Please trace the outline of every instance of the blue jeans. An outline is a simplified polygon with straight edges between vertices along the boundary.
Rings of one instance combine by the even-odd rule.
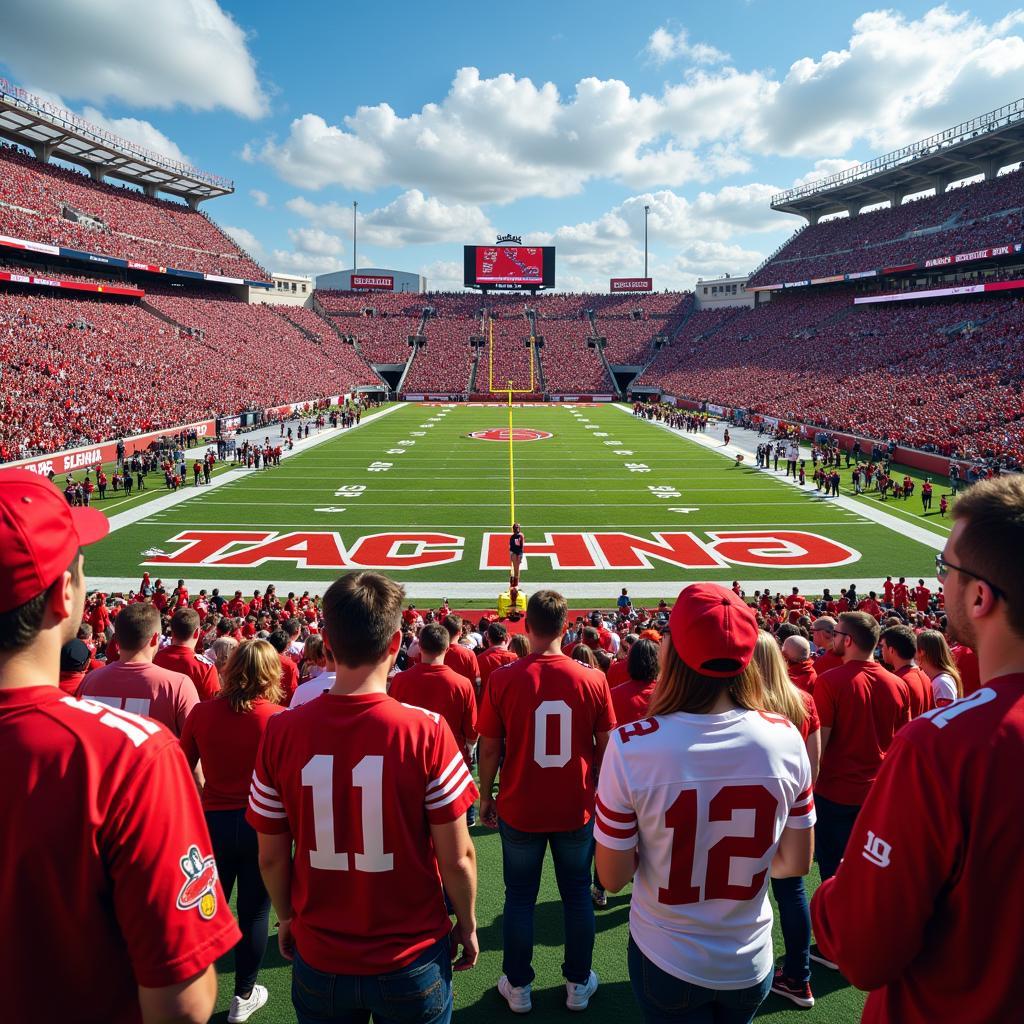
[[[310,966],[296,953],[293,966],[292,998],[298,1024],[367,1024],[372,1014],[374,1024],[450,1024],[453,1002],[451,981],[452,975],[449,940],[446,935],[407,967],[393,973],[378,975],[339,975],[321,972]]]
[[[709,989],[686,982],[663,971],[646,957],[630,936],[628,947],[628,966],[632,988],[645,1024],[750,1024],[770,990],[773,976],[772,971],[758,984],[744,989],[730,990]]]
[[[837,803],[815,794],[814,800],[817,819],[815,826],[815,849],[822,882],[834,875],[844,854],[847,844],[861,806]]]
[[[237,881],[237,918],[242,937],[234,950],[235,971],[234,994],[244,998],[251,994],[266,951],[271,901],[263,882],[258,863],[258,842],[256,833],[245,819],[245,809],[205,812],[218,872],[226,898],[230,899]]]
[[[811,922],[808,902],[803,876],[771,880],[772,891],[778,907],[779,918],[785,949],[785,957],[783,965],[783,975],[789,980],[799,982],[809,981],[811,976],[809,952],[811,933]]]
[[[503,970],[512,986],[519,987],[532,983],[535,975],[531,965],[533,949],[534,913],[547,845],[551,846],[557,883],[563,907],[565,938],[565,959],[562,966],[562,974],[569,982],[586,983],[590,975],[595,935],[595,916],[590,894],[590,870],[593,820],[576,831],[548,833],[522,832],[499,820],[502,847],[505,896],[503,923]]]

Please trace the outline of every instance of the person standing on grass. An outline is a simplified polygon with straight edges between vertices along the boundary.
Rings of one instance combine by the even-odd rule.
[[[1019,951],[1024,948],[1024,874],[1020,871],[1018,838],[1024,816],[1024,788],[1018,783],[1024,770],[1024,583],[1019,553],[1024,550],[1024,478],[1014,475],[977,483],[961,494],[954,508],[954,526],[938,559],[937,578],[944,584],[949,629],[956,638],[978,652],[982,688],[949,706],[929,711],[898,733],[857,818],[846,856],[834,877],[818,888],[810,907],[818,941],[854,985],[870,991],[862,1019],[870,1024],[921,1024],[932,1021],[1007,1021],[1020,1019],[1024,990]]]
[[[599,670],[583,666],[560,652],[567,613],[566,600],[553,590],[539,590],[527,604],[526,628],[531,654],[492,672],[479,716],[480,819],[500,832],[505,890],[503,925],[503,972],[497,989],[515,1013],[530,1012],[531,1000],[534,914],[545,854],[550,844],[564,914],[566,1005],[570,1010],[585,1010],[599,983],[592,966],[595,920],[590,888],[593,833],[594,775],[615,722],[607,680]],[[492,793],[504,742],[504,759],[497,802]]]
[[[221,890],[196,789],[175,737],[153,720],[65,695],[59,687],[61,647],[75,637],[85,606],[86,589],[81,548],[102,539],[110,529],[104,515],[96,509],[71,509],[46,478],[23,470],[0,470],[0,738],[0,822],[0,916],[18,935],[4,947],[4,1017],[13,1022],[65,1020],[109,1024],[167,1021],[205,1024],[214,1008],[217,989],[214,962],[237,942],[240,934]]]
[[[509,538],[509,545],[512,581],[510,585],[518,588],[520,573],[520,569],[524,551],[524,536],[519,523],[515,522],[512,526],[512,532]]]
[[[235,974],[234,993],[226,1018],[232,1024],[245,1021],[268,1001],[268,990],[255,983],[267,946],[270,900],[260,875],[257,835],[245,819],[252,773],[259,745],[269,720],[286,709],[280,706],[280,674],[276,652],[263,640],[249,640],[238,646],[227,664],[223,689],[216,698],[197,705],[186,721],[180,742],[188,763],[201,783],[202,803],[220,879],[228,900],[238,882],[237,912],[242,938],[234,950]]]
[[[814,809],[811,766],[799,731],[783,716],[766,711],[760,673],[751,663],[759,633],[754,611],[727,589],[711,584],[695,584],[680,592],[661,649],[661,667],[648,718],[614,730],[603,762],[597,800],[597,870],[609,891],[618,891],[633,879],[628,964],[634,994],[646,1024],[714,1022],[748,1024],[773,983],[772,916],[767,879],[806,875],[812,863]]]
[[[472,968],[478,956],[475,910],[476,860],[464,815],[478,793],[448,724],[437,714],[401,704],[387,695],[386,684],[401,644],[402,587],[373,572],[351,572],[333,583],[324,596],[324,640],[335,663],[335,681],[329,692],[268,722],[256,761],[246,819],[259,834],[260,868],[279,920],[278,943],[282,956],[293,963],[292,997],[299,1024],[350,1024],[370,1018],[414,1024],[448,1024],[452,1013],[452,958],[458,944],[464,949],[454,969]],[[445,907],[445,891],[455,911],[454,930]]]

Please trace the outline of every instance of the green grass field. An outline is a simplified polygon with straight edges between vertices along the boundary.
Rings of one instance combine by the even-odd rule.
[[[478,922],[481,956],[475,969],[454,975],[456,1024],[484,1024],[515,1019],[494,987],[501,972],[501,942],[503,891],[500,840],[497,833],[479,825],[472,830],[478,856],[479,879]],[[609,898],[608,908],[597,911],[597,933],[593,964],[602,982],[584,1017],[595,1024],[624,1024],[639,1019],[629,982],[625,956],[628,936],[629,890]],[[565,987],[560,971],[563,955],[562,911],[549,856],[536,909],[533,1002],[533,1020],[566,1020],[572,1015],[565,1007]],[[817,1003],[809,1012],[771,994],[762,1006],[758,1018],[785,1024],[811,1020],[823,1024],[850,1024],[859,1021],[865,995],[849,986],[838,974],[812,963],[812,987]],[[280,956],[273,931],[260,982],[268,987],[271,996],[267,1006],[252,1018],[253,1023],[281,1024],[295,1020],[290,997],[290,966]],[[234,987],[230,956],[218,963],[220,991],[214,1022],[223,1023]],[[783,949],[776,919],[775,948],[779,957]],[[817,886],[817,868],[807,880],[809,892]]]
[[[184,577],[192,586],[253,587],[275,581],[279,590],[321,589],[348,566],[380,567],[403,581],[411,598],[492,601],[507,581],[506,535],[511,515],[508,444],[468,435],[507,426],[508,412],[502,407],[407,405],[385,410],[353,431],[333,434],[268,471],[220,470],[220,486],[186,490],[187,499],[168,508],[162,485],[139,500],[109,507],[117,530],[89,551],[88,576],[110,591],[136,585],[144,568],[166,580]],[[562,587],[569,597],[610,603],[624,584],[639,601],[673,597],[685,582],[700,579],[743,582],[749,593],[762,582],[777,587],[798,584],[810,592],[856,580],[861,590],[889,575],[932,576],[934,545],[911,535],[923,528],[940,537],[946,531],[917,514],[920,501],[880,503],[870,498],[834,502],[723,456],[720,452],[637,419],[610,405],[532,406],[514,409],[515,426],[551,434],[547,439],[515,442],[515,512],[531,545],[553,536],[560,564],[528,550],[523,583],[529,592],[543,585]],[[760,538],[743,542],[734,539],[752,531]],[[837,555],[829,540],[850,550]],[[490,552],[483,538],[495,534]]]

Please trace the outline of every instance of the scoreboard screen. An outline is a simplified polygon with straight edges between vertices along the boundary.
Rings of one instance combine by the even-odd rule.
[[[554,286],[555,253],[554,247],[508,246],[464,246],[464,282],[467,287],[500,288],[517,288],[522,287],[549,288]]]

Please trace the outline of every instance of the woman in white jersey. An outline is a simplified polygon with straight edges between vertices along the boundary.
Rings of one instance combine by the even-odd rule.
[[[814,815],[810,764],[801,734],[786,717],[765,711],[760,675],[751,662],[759,633],[754,613],[735,593],[713,584],[695,584],[682,591],[672,611],[649,718],[613,730],[601,768],[595,829],[597,869],[608,890],[617,891],[633,878],[628,959],[633,990],[647,1024],[674,1022],[748,1024],[770,989],[773,975],[772,914],[767,894],[768,878],[805,875],[811,867]]]
[[[932,685],[933,705],[940,708],[948,705],[963,696],[963,684],[951,651],[943,634],[935,630],[925,630],[917,635],[917,663],[929,678]]]

